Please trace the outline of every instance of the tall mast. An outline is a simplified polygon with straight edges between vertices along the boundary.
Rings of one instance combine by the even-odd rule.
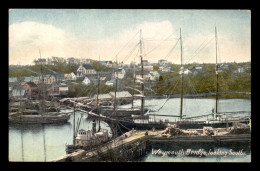
[[[98,86],[97,99],[97,108],[98,114],[100,117],[100,111],[99,100],[100,86],[100,74],[98,71]],[[99,122],[98,133],[100,130],[100,120],[99,118]],[[99,64],[100,62],[100,55],[99,57]]]
[[[114,104],[114,114],[116,111],[116,106],[117,102],[116,97],[117,88],[117,84],[118,70],[118,66],[117,55],[116,58],[116,66],[115,79],[116,83],[115,81],[115,91]]]
[[[134,83],[132,95],[132,110],[134,107],[134,99],[135,85],[135,77],[136,79],[135,74],[135,58],[134,61],[134,70],[133,75]]]
[[[144,86],[143,71],[143,65],[142,50],[142,30],[140,30],[140,51],[141,65],[141,72],[142,80],[141,87],[142,91],[141,102],[141,115],[145,114],[144,113]]]
[[[217,61],[218,63],[217,58],[217,29],[215,25],[215,34],[216,48],[216,64],[215,68],[216,72],[216,102],[215,113],[219,112],[218,111],[217,108],[218,110],[217,106],[218,108],[218,65]]]
[[[182,119],[183,104],[183,66],[182,51],[182,40],[181,31],[181,27],[180,30],[180,41],[181,55],[181,97],[180,101],[181,99],[180,106],[180,119]]]
[[[41,115],[43,115],[43,113],[45,110],[45,104],[44,103],[45,99],[44,84],[44,80],[42,68],[42,67],[41,52],[39,48],[40,59],[41,69],[40,67],[41,71],[41,78],[42,76],[41,81],[42,79],[41,86],[41,91],[42,95],[41,100],[42,104],[41,102]]]
[[[75,119],[75,111],[76,105],[76,101],[74,101],[74,106],[73,119],[73,145],[75,145],[75,136],[76,138],[75,131],[75,126],[76,128]]]

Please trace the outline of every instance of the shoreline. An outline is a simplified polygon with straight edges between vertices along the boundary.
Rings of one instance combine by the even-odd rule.
[[[215,99],[215,97],[213,96],[202,96],[204,97],[200,96],[196,97],[192,96],[183,96],[183,98],[190,99]],[[223,99],[221,100],[226,99],[244,99],[251,100],[251,97],[220,97],[217,99]],[[165,99],[169,97],[165,96],[146,96],[146,98],[151,99]],[[170,99],[175,98],[181,98],[179,97],[180,96],[176,97],[172,96],[174,97],[170,97]]]

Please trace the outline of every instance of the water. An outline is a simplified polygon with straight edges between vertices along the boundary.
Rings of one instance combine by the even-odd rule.
[[[45,125],[41,124],[27,125],[17,125],[9,124],[9,161],[50,161],[58,158],[66,154],[65,149],[65,144],[72,144],[73,140],[73,114],[70,118],[68,123],[64,124],[55,125],[51,124]],[[92,129],[92,120],[87,120],[87,114],[83,114],[83,115],[79,129]],[[101,121],[100,124],[102,129],[107,129],[109,132],[109,136],[111,136],[110,129],[107,123]],[[76,124],[79,117],[81,117],[81,113],[76,112],[75,117]]]
[[[65,149],[65,144],[72,144],[73,130],[73,116],[71,116],[67,124],[57,125],[26,125],[22,126],[18,125],[9,125],[9,161],[50,161],[58,158],[66,154]],[[192,116],[211,113],[212,107],[215,107],[215,99],[184,99],[183,115]],[[219,99],[219,111],[227,112],[230,111],[251,111],[251,99]],[[165,156],[163,157],[151,154],[151,151],[142,161],[151,162],[155,161],[160,162],[187,162],[185,161],[194,162],[198,161],[201,162],[201,158],[186,156]],[[180,107],[180,98],[169,99],[169,100],[160,111],[156,112],[156,114],[173,115],[179,115]],[[217,162],[240,161],[245,162],[251,160],[251,152],[244,156],[231,156],[216,158],[218,157],[204,157],[202,161],[212,162]],[[158,109],[163,105],[166,99],[151,99],[145,101],[145,105],[150,105],[150,109]],[[79,129],[92,129],[92,122],[86,119],[88,114],[83,114],[82,123]],[[106,123],[101,121],[101,128],[106,129],[110,132],[110,129]],[[76,122],[81,117],[81,113],[76,113]],[[134,103],[137,107],[141,104],[140,100],[136,100]],[[175,121],[175,118],[167,118],[171,121]],[[167,117],[156,117],[159,119],[164,119]],[[155,148],[160,148],[163,150],[164,145]],[[225,150],[229,150],[229,148],[221,147]],[[130,104],[121,107],[130,107]]]

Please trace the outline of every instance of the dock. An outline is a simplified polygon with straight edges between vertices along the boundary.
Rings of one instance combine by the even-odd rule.
[[[128,161],[132,159],[132,158],[136,158],[145,155],[147,146],[151,143],[165,143],[163,142],[171,143],[175,143],[179,142],[184,143],[192,142],[203,143],[219,143],[223,142],[233,143],[240,142],[251,143],[251,134],[234,134],[215,136],[204,136],[198,135],[200,136],[194,135],[190,136],[184,135],[186,136],[177,136],[165,137],[161,135],[163,131],[161,131],[148,131],[148,135],[146,135],[146,131],[137,131],[130,133],[126,133],[96,148],[87,151],[80,149],[70,154],[68,154],[60,158],[52,161],[55,162],[82,162],[105,161],[124,161],[124,160]]]

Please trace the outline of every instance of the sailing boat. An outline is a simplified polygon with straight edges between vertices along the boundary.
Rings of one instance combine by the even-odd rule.
[[[40,85],[39,83],[40,89],[39,98],[40,102],[39,103],[31,102],[27,98],[27,106],[25,106],[23,110],[21,107],[21,94],[20,97],[20,110],[13,112],[9,113],[9,122],[12,123],[19,123],[34,124],[38,124],[45,123],[43,124],[50,123],[64,123],[68,122],[70,116],[64,113],[60,113],[60,112],[57,108],[56,111],[53,111],[53,107],[51,103],[47,104],[45,99],[46,91],[46,86],[44,82],[44,78],[42,72],[42,63],[41,65],[41,74]],[[38,110],[33,110],[31,109],[36,105],[37,109]],[[40,56],[41,58],[41,54],[39,50]],[[12,109],[9,110],[12,111]]]
[[[166,128],[168,124],[176,124],[179,128],[184,129],[195,129],[202,128],[205,126],[217,128],[221,128],[231,126],[235,122],[245,123],[249,123],[250,119],[248,118],[242,118],[238,120],[231,119],[227,118],[229,117],[223,118],[220,117],[225,115],[225,113],[218,113],[217,109],[218,99],[218,70],[217,57],[217,53],[216,54],[216,82],[217,86],[216,91],[216,107],[215,114],[201,115],[200,116],[190,117],[183,117],[183,77],[184,71],[183,73],[182,54],[182,43],[181,30],[180,28],[181,61],[181,86],[180,115],[174,117],[179,117],[181,121],[173,122],[162,122],[164,121],[155,122],[155,120],[152,121],[149,117],[142,112],[141,116],[134,117],[130,120],[123,120],[117,121],[122,124],[121,125],[120,129],[125,130],[125,128],[146,129],[153,129],[151,128],[160,129],[164,129]],[[213,116],[211,115],[215,115],[215,118],[211,120],[201,121],[194,121],[190,119],[193,119],[200,118],[204,117]],[[141,109],[143,109],[144,105],[144,96],[142,93]],[[217,50],[217,31],[215,26],[216,49],[217,52]],[[143,52],[141,51],[142,43],[141,38],[140,40],[140,52]],[[142,63],[142,53],[140,54],[141,60],[141,65]],[[109,123],[113,121],[108,120],[108,124]],[[142,66],[142,72],[143,70],[143,64]],[[143,84],[142,86],[142,91],[143,89]],[[233,112],[236,113],[240,113],[238,112]],[[143,74],[142,77],[143,79]],[[163,115],[166,116],[168,115]],[[169,117],[171,116],[170,114]]]
[[[168,123],[160,121],[160,122],[151,121],[149,117],[149,115],[145,115],[148,110],[147,108],[147,111],[144,107],[145,103],[144,97],[144,88],[143,69],[143,65],[142,46],[142,30],[140,30],[140,43],[139,41],[140,49],[141,69],[141,76],[142,80],[141,85],[141,93],[140,98],[141,96],[141,102],[140,115],[134,115],[132,114],[130,118],[123,117],[117,120],[107,119],[106,122],[110,125],[114,125],[112,124],[119,123],[117,125],[121,132],[128,131],[133,128],[142,130],[145,129],[164,129],[167,127]]]
[[[100,112],[104,116],[113,117],[111,118],[116,118],[131,119],[133,115],[134,117],[139,116],[143,113],[147,113],[148,112],[148,108],[145,108],[144,106],[140,108],[134,108],[133,104],[134,102],[134,93],[133,93],[132,98],[132,107],[130,108],[118,108],[117,96],[118,78],[118,63],[116,59],[116,61],[117,65],[115,73],[115,90],[113,94],[114,97],[113,108],[109,107],[106,107],[98,108],[102,111],[97,111],[99,110],[95,109],[91,111],[95,113]],[[88,118],[95,118],[95,115],[88,115]],[[134,73],[134,87],[135,87],[135,75]],[[143,95],[141,95],[143,100],[144,102]],[[133,91],[136,89],[134,88],[133,87]],[[141,88],[144,89],[144,87]],[[135,68],[134,71],[135,72]],[[143,102],[142,103],[143,105]]]
[[[73,144],[71,145],[66,145],[66,154],[71,153],[77,149],[82,149],[87,150],[91,148],[95,147],[102,144],[103,143],[107,142],[109,139],[108,134],[108,130],[104,129],[101,129],[100,123],[100,119],[98,119],[98,129],[96,132],[96,121],[97,120],[93,119],[92,124],[92,130],[87,130],[81,129],[79,130],[80,125],[83,114],[81,117],[79,121],[78,122],[77,128],[74,127],[76,127],[75,120],[75,114],[77,102],[73,101],[74,105],[74,119],[73,126],[74,124],[73,133]],[[97,113],[100,117],[100,111],[99,96],[99,91],[100,85],[99,87],[100,77],[98,72],[98,92],[96,101],[97,101],[96,105]]]

